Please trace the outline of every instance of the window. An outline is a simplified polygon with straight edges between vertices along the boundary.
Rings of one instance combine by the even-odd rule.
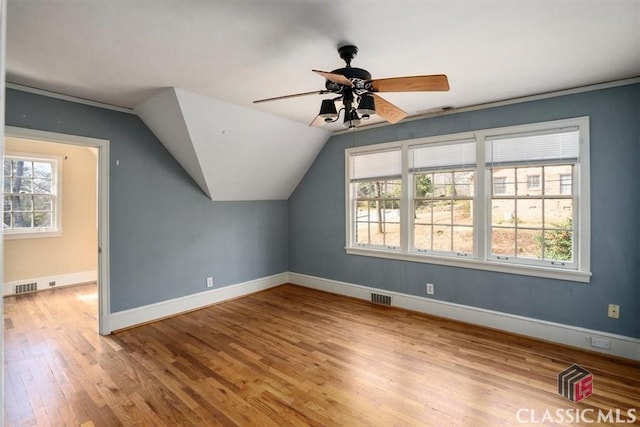
[[[540,189],[540,175],[527,175],[527,189],[529,190],[536,189]]]
[[[396,150],[363,154],[359,156],[354,156],[352,169],[353,173],[351,181],[354,186],[353,211],[355,216],[354,243],[360,246],[377,246],[389,249],[397,249],[400,245],[400,199],[402,187],[401,182],[401,151]]]
[[[410,166],[409,171],[412,180],[413,220],[412,248],[418,252],[455,254],[462,256],[473,252],[473,207],[475,160],[475,141],[455,141],[445,143],[413,147],[409,149]]]
[[[559,193],[562,195],[568,195],[572,194],[572,175],[570,174],[560,174],[559,177]]]
[[[578,118],[405,141],[346,149],[347,185],[347,253],[456,266],[587,282],[590,276],[589,243],[590,218],[588,170],[589,166],[588,118]]]
[[[49,237],[61,234],[60,192],[59,187],[61,172],[60,160],[55,157],[13,154],[7,154],[4,158],[3,168],[4,172],[3,225],[5,237],[11,238],[28,237]]]
[[[505,177],[497,176],[493,176],[493,190],[494,194],[498,195],[507,193],[507,178]]]

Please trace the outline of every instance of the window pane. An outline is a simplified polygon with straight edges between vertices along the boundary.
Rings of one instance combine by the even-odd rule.
[[[13,179],[11,192],[16,193],[32,193],[32,178],[25,178],[17,177]]]
[[[494,195],[515,195],[515,168],[497,168],[492,170],[493,192]]]
[[[453,250],[457,252],[466,253],[473,253],[473,227],[455,226],[453,228]]]
[[[545,166],[545,195],[549,196],[554,195],[572,195],[571,187],[572,165],[559,165],[555,166]],[[564,181],[564,191],[562,187]]]
[[[29,212],[15,212],[11,215],[13,215],[13,228],[31,228],[33,225],[33,214]]]
[[[492,225],[509,225],[515,223],[515,201],[510,199],[503,200],[502,198],[498,200],[492,200],[492,204],[491,221]]]
[[[52,197],[48,195],[33,195],[33,209],[40,211],[52,211]]]
[[[541,228],[542,224],[543,200],[541,199],[518,199],[516,206],[516,222],[518,227]]]
[[[34,227],[51,227],[52,223],[51,217],[51,213],[49,212],[35,212],[33,218],[34,216]]]
[[[3,165],[4,176],[7,177],[12,175],[12,161],[10,160],[4,160]]]
[[[515,229],[511,228],[492,228],[492,239],[491,252],[493,255],[510,256],[515,256]]]
[[[33,171],[34,177],[39,178],[52,179],[52,164],[47,162],[34,162],[33,165],[34,170]]]
[[[380,196],[384,198],[399,198],[401,193],[401,189],[400,182],[395,180],[393,181],[384,181],[379,183],[380,187],[379,192],[380,190]]]
[[[473,225],[473,201],[468,199],[463,200],[453,200],[453,224],[460,225]]]
[[[36,193],[51,193],[52,189],[52,185],[51,180],[45,179],[34,179],[33,182],[33,192]]]
[[[433,197],[444,197],[448,195],[451,191],[448,191],[448,187],[452,184],[452,180],[451,173],[447,171],[447,173],[433,173],[434,181],[434,186]]]
[[[3,192],[5,193],[9,193],[11,192],[12,184],[12,179],[8,177],[5,177],[3,186],[4,184]]]
[[[11,228],[11,213],[5,212],[3,216],[4,216],[3,222],[3,226],[6,230],[6,228]]]
[[[545,232],[544,237],[545,249],[543,258],[556,261],[565,261],[569,262],[572,261],[572,234],[571,223],[570,221],[566,223],[567,228],[563,230],[554,230]]]
[[[517,234],[517,257],[541,259],[542,257],[542,231],[538,230],[535,230],[519,228]]]
[[[354,213],[356,230],[355,243],[364,245],[399,246],[400,238],[400,207],[401,181],[396,179],[388,180],[372,180],[357,182],[356,187],[356,196]]]
[[[454,172],[454,178],[455,188],[454,195],[457,197],[474,197],[474,189],[473,185],[474,179],[474,173],[470,171],[464,171],[462,172]]]
[[[516,172],[517,178],[517,195],[542,195],[542,190],[541,181],[542,171],[542,167],[519,167]]]
[[[418,249],[427,250],[432,250],[432,225],[416,225],[414,232],[414,247]]]
[[[369,244],[370,239],[370,235],[369,230],[371,226],[371,223],[365,222],[360,222],[356,224],[356,231],[355,242],[359,244]]]
[[[14,175],[18,177],[33,177],[33,165],[31,161],[18,160],[13,162],[14,171]]]
[[[389,246],[400,246],[400,229],[399,222],[400,218],[399,205],[399,200],[388,200],[383,205],[384,209],[382,211],[382,232],[384,236],[384,245]]]
[[[545,215],[544,224],[546,228],[558,228],[563,223],[572,218],[573,214],[573,199],[552,199],[545,201],[545,207],[544,211]]]
[[[434,189],[433,184],[433,174],[414,174],[415,197],[432,197]]]
[[[433,207],[433,224],[446,224],[448,225],[452,223],[452,200],[443,200],[434,202]]]
[[[417,224],[428,224],[432,223],[432,203],[434,202],[428,201],[419,200],[415,201],[414,208],[414,222]]]
[[[452,251],[452,227],[448,226],[433,226],[433,250],[438,251],[445,251],[449,252]]]
[[[31,211],[33,208],[33,201],[31,195],[20,195],[18,196],[11,196],[12,209],[14,212],[23,211]]]
[[[11,211],[12,204],[11,201],[11,196],[4,196],[3,199],[3,211]]]

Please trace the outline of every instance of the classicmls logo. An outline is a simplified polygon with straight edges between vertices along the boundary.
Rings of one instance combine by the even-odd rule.
[[[562,395],[566,398],[574,402],[578,402],[590,396],[593,392],[593,377],[591,373],[585,369],[577,365],[573,365],[558,374],[558,393]]]

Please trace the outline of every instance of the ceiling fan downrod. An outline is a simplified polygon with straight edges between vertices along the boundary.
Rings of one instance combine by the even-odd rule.
[[[354,45],[346,45],[338,48],[338,51],[341,58],[345,61],[346,65],[347,68],[351,67],[351,62],[356,56],[358,52],[358,48]]]

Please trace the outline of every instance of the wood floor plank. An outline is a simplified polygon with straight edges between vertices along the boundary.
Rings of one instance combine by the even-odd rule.
[[[619,409],[624,419],[627,409],[636,409],[636,425],[640,425],[640,363],[576,349],[390,307],[385,307],[292,285],[285,285],[221,304],[102,337],[97,334],[96,285],[87,285],[5,298],[5,390],[4,417],[6,425],[101,426],[357,426],[442,426],[517,425],[516,413],[523,408],[542,416],[544,412],[569,409],[593,411],[587,418],[594,419],[594,412]],[[594,395],[575,404],[557,394],[557,374],[572,364],[580,364],[594,375]],[[554,420],[544,424],[569,425],[574,423]],[[600,425],[615,425],[609,418]]]

